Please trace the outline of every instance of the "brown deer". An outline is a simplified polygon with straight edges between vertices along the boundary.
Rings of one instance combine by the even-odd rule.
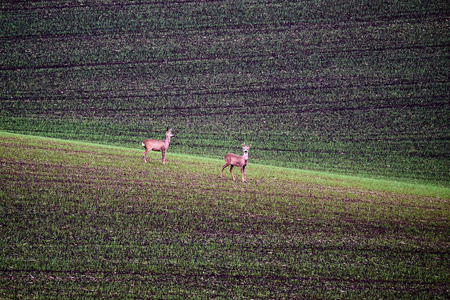
[[[243,152],[243,156],[239,156],[235,154],[231,153],[228,154],[224,157],[225,163],[222,169],[220,177],[222,178],[223,176],[223,172],[226,167],[230,165],[230,172],[234,181],[235,181],[235,177],[232,172],[233,166],[237,166],[241,168],[242,177],[242,181],[246,183],[245,168],[246,167],[248,160],[248,151],[252,145],[248,145],[242,144]]]
[[[145,153],[144,151],[143,156],[144,160],[147,164],[146,155],[150,150],[157,151],[161,151],[162,153],[162,164],[165,164],[165,152],[168,148],[170,143],[170,139],[174,136],[171,132],[172,128],[171,128],[167,130],[165,140],[161,140],[147,139],[142,142],[142,145],[145,149]]]

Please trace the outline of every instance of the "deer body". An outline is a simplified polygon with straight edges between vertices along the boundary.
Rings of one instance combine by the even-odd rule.
[[[146,163],[147,163],[146,156],[147,153],[152,150],[155,151],[161,151],[162,155],[162,164],[165,164],[165,152],[168,148],[170,143],[170,140],[173,135],[171,132],[172,129],[170,129],[166,132],[166,136],[165,140],[161,140],[147,139],[142,142],[142,146],[145,148],[145,152],[143,154],[143,158]]]
[[[246,167],[248,160],[248,150],[250,149],[251,145],[245,146],[247,145],[242,144],[243,152],[243,156],[241,156],[231,153],[227,154],[224,158],[225,162],[224,166],[222,168],[221,175],[221,179],[223,176],[223,172],[226,167],[230,166],[230,172],[234,181],[235,181],[235,177],[232,172],[234,166],[240,167],[242,175],[242,181],[246,183],[245,168]]]

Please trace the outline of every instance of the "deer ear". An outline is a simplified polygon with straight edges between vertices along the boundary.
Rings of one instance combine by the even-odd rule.
[[[251,144],[249,144],[248,147],[251,148]]]

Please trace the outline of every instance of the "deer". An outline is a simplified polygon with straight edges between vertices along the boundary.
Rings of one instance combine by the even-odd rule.
[[[235,177],[232,172],[234,166],[237,166],[241,168],[242,178],[242,182],[246,182],[245,169],[246,166],[248,161],[248,150],[250,149],[251,145],[246,146],[243,142],[242,146],[243,150],[243,156],[241,156],[231,153],[229,153],[224,157],[225,163],[222,168],[220,177],[222,178],[223,176],[223,172],[226,167],[230,166],[230,172],[234,181],[236,180]]]
[[[147,153],[152,150],[155,151],[161,151],[162,155],[162,164],[165,164],[165,153],[169,146],[171,137],[175,136],[171,132],[172,128],[169,128],[166,133],[165,140],[161,140],[147,139],[142,142],[142,146],[145,148],[145,152],[143,154],[143,158],[145,162],[146,163],[147,163],[146,156]]]

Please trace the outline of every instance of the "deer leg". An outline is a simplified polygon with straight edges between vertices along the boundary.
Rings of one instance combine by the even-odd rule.
[[[222,178],[223,176],[223,172],[225,168],[230,164],[227,163],[226,162],[222,168],[220,177]]]
[[[235,177],[232,172],[232,170],[234,166],[232,165],[230,165],[230,174],[232,175],[233,181],[235,181]]]
[[[242,166],[241,168],[242,178],[242,182],[246,182],[245,170],[245,166]]]
[[[165,151],[164,150],[160,151],[162,152],[162,164],[165,164]]]
[[[145,162],[146,163],[147,163],[146,156],[146,154],[150,151],[146,149],[144,153],[143,154],[143,158]]]

